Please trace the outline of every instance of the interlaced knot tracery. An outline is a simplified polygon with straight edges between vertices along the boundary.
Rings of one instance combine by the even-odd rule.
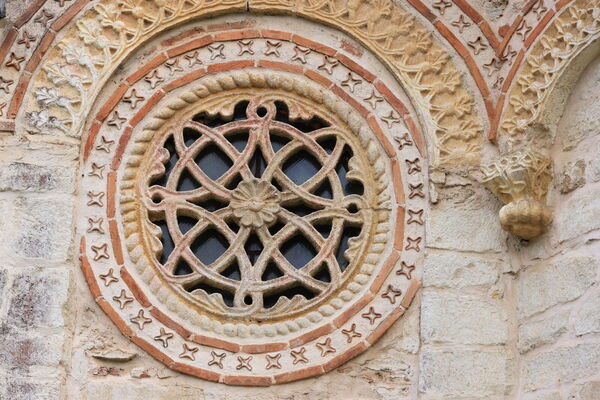
[[[217,313],[262,320],[304,309],[337,290],[355,265],[354,260],[370,233],[375,213],[366,200],[371,193],[369,172],[362,170],[356,139],[342,126],[336,126],[336,120],[293,100],[254,95],[237,101],[232,111],[200,112],[190,120],[174,125],[154,150],[155,168],[142,195],[152,223],[162,229],[162,252],[157,253],[157,261],[166,279],[193,299]]]

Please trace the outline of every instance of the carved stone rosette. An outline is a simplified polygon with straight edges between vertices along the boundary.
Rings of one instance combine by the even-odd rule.
[[[552,221],[551,211],[545,204],[546,197],[551,176],[551,161],[541,154],[525,149],[521,149],[503,156],[488,164],[481,167],[484,174],[483,184],[505,204],[500,211],[500,222],[503,229],[523,239],[531,239],[543,233]]]

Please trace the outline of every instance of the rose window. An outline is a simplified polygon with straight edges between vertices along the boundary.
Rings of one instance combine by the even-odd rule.
[[[227,316],[262,321],[296,313],[307,309],[339,290],[363,256],[365,244],[373,236],[374,212],[371,201],[375,195],[373,172],[359,142],[340,121],[291,96],[241,95],[215,113],[203,110],[171,125],[152,151],[152,172],[145,181],[141,193],[147,212],[148,230],[160,238],[155,261],[164,279],[180,293],[206,310]]]

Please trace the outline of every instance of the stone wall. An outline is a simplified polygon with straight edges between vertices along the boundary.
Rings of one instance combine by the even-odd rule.
[[[600,152],[600,59],[593,61],[584,72],[566,102],[564,114],[554,128],[536,126],[535,130],[556,129],[550,155],[555,169],[548,199],[555,220],[547,233],[528,242],[502,231],[497,216],[502,203],[482,186],[482,173],[472,160],[489,159],[499,153],[495,145],[479,137],[465,162],[440,164],[435,132],[426,135],[431,158],[423,170],[427,173],[425,223],[425,261],[418,272],[423,285],[405,314],[368,350],[325,375],[265,388],[232,386],[206,381],[171,370],[124,337],[96,302],[81,271],[76,233],[78,184],[82,173],[82,143],[31,134],[16,135],[11,129],[1,132],[0,147],[0,400],[130,400],[205,399],[291,400],[326,399],[372,400],[411,399],[436,400],[504,399],[543,400],[599,400],[600,392]],[[472,2],[483,9],[496,28],[515,16],[520,2]],[[0,25],[6,33],[29,3],[8,1],[7,18]],[[465,77],[465,93],[473,94],[480,82],[468,75],[469,64],[456,62]],[[484,99],[478,99],[473,112],[484,115]],[[420,118],[429,118],[421,104],[416,106]],[[459,59],[458,52],[446,44],[453,59]],[[417,15],[418,22],[427,23],[427,13]],[[425,132],[431,121],[421,121]],[[154,51],[152,43],[142,51]],[[436,42],[442,42],[436,30]]]

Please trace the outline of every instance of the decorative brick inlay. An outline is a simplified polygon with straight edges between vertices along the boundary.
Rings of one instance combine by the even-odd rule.
[[[404,206],[420,211],[426,206],[424,191],[411,198],[411,187],[424,187],[421,166],[404,161],[423,160],[422,140],[409,110],[380,79],[369,75],[355,60],[338,60],[334,49],[291,34],[286,41],[284,32],[231,31],[195,38],[159,53],[173,55],[166,59],[150,54],[148,65],[137,66],[98,109],[84,151],[86,171],[103,164],[108,170],[82,176],[82,206],[86,224],[81,235],[95,241],[81,250],[85,276],[95,296],[106,299],[107,314],[142,348],[173,369],[202,378],[234,385],[267,385],[301,379],[328,371],[370,347],[371,333],[385,330],[398,317],[415,278],[395,274],[399,261],[418,265],[422,256],[421,247],[412,246],[408,238],[423,238],[422,224],[405,224]],[[209,261],[197,249],[218,238],[225,248]],[[300,243],[311,257],[298,263],[286,248]],[[293,161],[315,170],[310,177],[294,176]],[[103,218],[107,230],[87,232],[91,218]],[[306,64],[293,59],[297,44],[307,51]],[[351,74],[357,91],[341,83]],[[207,148],[213,149],[209,166],[203,161]],[[271,279],[264,275],[274,267],[279,271]],[[393,135],[400,133],[405,140],[402,147]],[[277,51],[266,51],[278,40]]]

